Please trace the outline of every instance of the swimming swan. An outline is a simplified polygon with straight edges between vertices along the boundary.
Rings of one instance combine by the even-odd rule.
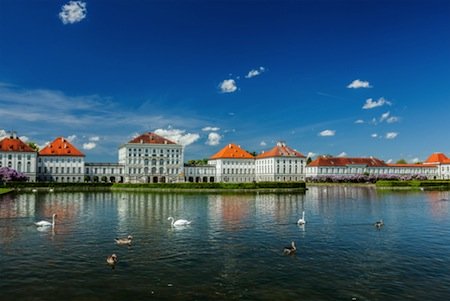
[[[168,217],[168,220],[171,220],[171,225],[174,226],[182,226],[191,224],[191,221],[186,220],[182,219],[179,219],[175,221],[173,217],[169,216],[171,217]]]
[[[54,227],[55,225],[55,219],[57,215],[55,214],[53,214],[52,217],[52,221],[51,223],[47,221],[43,220],[35,223],[36,226],[39,227],[51,227],[49,226]]]
[[[382,219],[380,219],[380,220],[374,223],[374,226],[378,229],[379,229],[384,226],[384,223]]]
[[[302,214],[302,218],[299,219],[297,223],[299,224],[297,225],[304,225],[306,223],[305,218],[305,211],[303,211]]]
[[[295,243],[293,240],[291,243],[291,246],[284,247],[283,254],[288,255],[294,254],[295,253],[297,249],[295,245]]]
[[[118,261],[118,259],[116,254],[111,254],[113,255],[108,256],[106,260],[108,264],[114,266]]]
[[[131,245],[132,241],[132,237],[133,238],[131,235],[127,235],[129,236],[125,238],[115,238],[115,242],[120,245],[127,245],[125,244]]]

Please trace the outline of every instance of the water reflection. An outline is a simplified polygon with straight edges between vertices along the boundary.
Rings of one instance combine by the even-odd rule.
[[[440,284],[450,281],[450,213],[448,192],[385,192],[365,187],[318,186],[309,188],[306,194],[203,194],[106,192],[92,193],[65,193],[10,195],[0,197],[0,253],[2,257],[2,281],[0,285],[0,300],[123,300],[126,295],[141,300],[152,298],[160,300],[274,300],[301,297],[308,300],[351,300],[354,296],[361,300],[409,300],[436,299],[450,294],[450,290]],[[33,223],[38,220],[50,219],[53,213],[59,214],[56,227],[40,233]],[[171,227],[168,216],[192,220],[192,224],[185,227]],[[283,256],[283,247],[294,240],[298,248],[296,256]],[[114,238],[133,235],[132,246],[118,246]],[[106,257],[115,253],[119,259],[113,271],[106,263]],[[306,214],[306,225],[296,224],[303,210]],[[386,224],[378,231],[373,223],[381,218]]]

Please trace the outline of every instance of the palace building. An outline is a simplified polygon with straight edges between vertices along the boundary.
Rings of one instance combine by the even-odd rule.
[[[184,164],[184,146],[151,132],[140,135],[118,147],[118,163],[93,163],[85,162],[85,155],[64,137],[59,137],[45,146],[41,151],[37,152],[25,143],[14,133],[0,141],[0,167],[8,167],[25,174],[30,181],[61,182],[101,182],[146,183],[205,182],[227,182],[232,183],[278,181],[306,181],[310,178],[321,176],[358,175],[418,175],[431,179],[450,179],[450,159],[442,153],[433,153],[423,164],[389,164],[376,158],[319,157],[307,165],[306,156],[282,142],[278,142],[274,147],[255,156],[234,143],[229,143],[208,159],[207,164],[199,165]]]

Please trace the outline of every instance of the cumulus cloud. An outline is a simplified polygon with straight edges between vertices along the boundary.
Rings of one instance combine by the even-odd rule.
[[[335,132],[337,131],[334,130],[325,130],[321,132],[320,131],[319,136],[325,137],[328,136],[335,136]]]
[[[395,116],[390,115],[390,112],[387,112],[383,114],[382,115],[380,119],[380,122],[386,121],[388,123],[394,123],[399,121],[399,118]]]
[[[355,121],[355,124],[363,124],[364,122],[364,120],[359,119]]]
[[[71,24],[79,22],[85,18],[87,14],[87,12],[86,3],[81,1],[71,1],[61,7],[61,12],[59,13],[59,17],[63,23],[64,24]]]
[[[234,79],[227,79],[223,81],[219,86],[222,93],[231,93],[236,91],[237,89],[236,83]]]
[[[372,134],[371,135],[372,138],[377,138],[378,136],[378,134],[376,133],[374,133]]]
[[[84,143],[83,145],[83,149],[86,150],[90,150],[95,148],[96,147],[96,143],[94,142],[87,142],[89,143]]]
[[[341,152],[341,153],[336,156],[338,157],[347,157],[347,153],[345,152]]]
[[[317,154],[317,153],[312,152],[308,152],[307,156],[308,158],[312,158],[318,155]]]
[[[389,164],[393,163],[393,159],[390,159],[385,162],[388,164]]]
[[[375,101],[371,98],[367,99],[365,103],[362,108],[365,109],[372,109],[376,107],[379,107],[385,105],[391,105],[391,102],[390,102],[382,97]]]
[[[265,71],[265,68],[261,66],[257,69],[253,69],[249,71],[247,75],[246,74],[245,78],[252,78],[259,75]]]
[[[201,130],[204,131],[214,131],[212,132],[216,131],[218,131],[221,129],[218,127],[214,127],[208,126],[206,127],[205,127]]]
[[[77,136],[74,134],[75,135],[71,135],[67,137],[67,140],[70,142],[74,142],[76,140]]]
[[[398,135],[398,133],[396,132],[388,132],[385,137],[387,138],[385,139],[395,139]]]
[[[267,143],[265,141],[261,141],[260,144],[260,146],[267,146]]]
[[[208,138],[206,142],[207,145],[214,146],[219,144],[222,137],[222,136],[215,132],[212,132],[208,134]]]
[[[92,136],[94,137],[90,137],[89,140],[89,141],[93,141],[97,142],[101,139],[100,138],[99,136]]]
[[[8,135],[8,134],[5,130],[1,129],[3,130],[0,130],[0,139],[6,138]]]
[[[347,86],[347,88],[351,88],[355,89],[362,88],[370,88],[372,87],[369,83],[368,81],[364,81],[357,79],[355,80]]]
[[[412,159],[412,163],[416,163],[420,162],[420,159],[416,157],[417,158]]]
[[[169,129],[159,129],[155,130],[155,133],[168,139],[184,146],[190,145],[198,140],[200,136],[199,134],[186,133],[186,131],[184,130],[168,128]]]

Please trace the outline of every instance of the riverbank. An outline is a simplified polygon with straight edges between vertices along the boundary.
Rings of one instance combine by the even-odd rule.
[[[13,191],[13,189],[7,188],[0,188],[0,195],[8,193]]]
[[[10,183],[7,189],[12,189],[16,191],[27,192],[44,192],[67,191],[133,191],[144,192],[148,191],[163,192],[251,192],[297,192],[307,190],[305,182],[253,182],[251,183],[148,183],[144,184],[104,183]]]

